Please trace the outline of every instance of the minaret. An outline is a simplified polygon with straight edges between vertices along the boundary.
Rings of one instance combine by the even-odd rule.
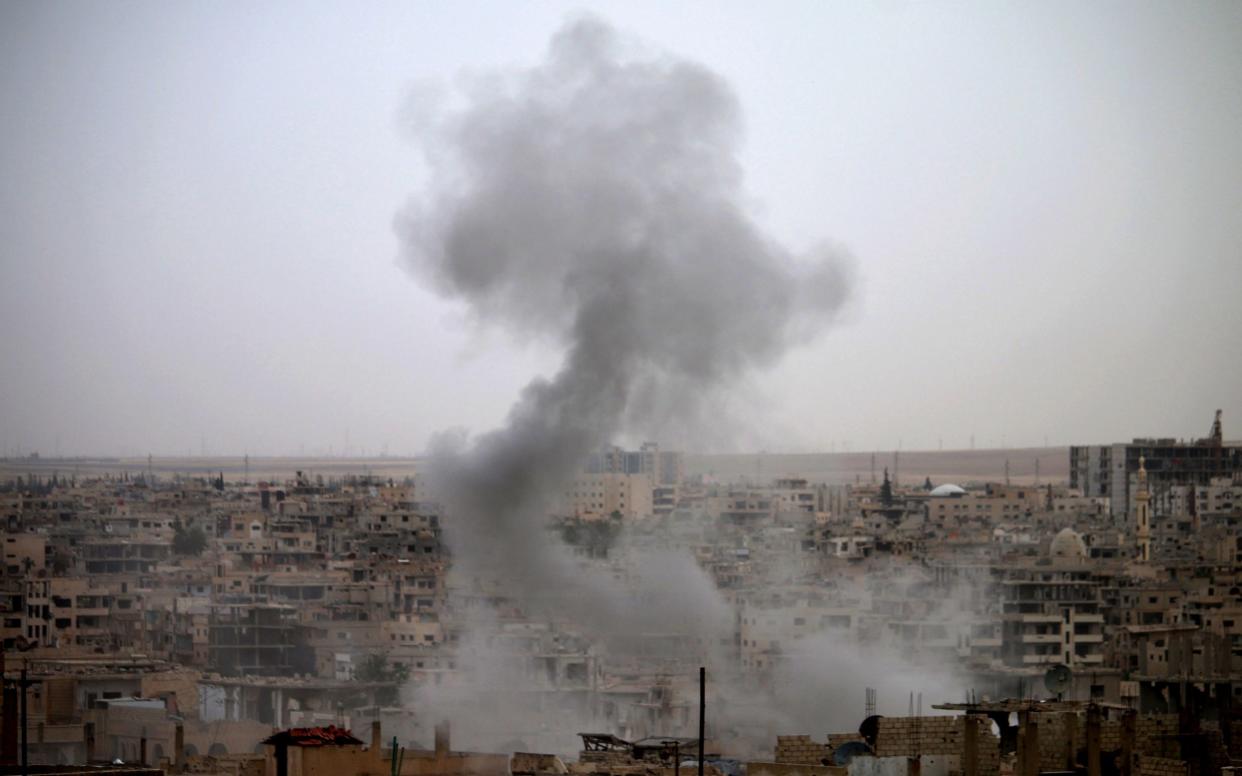
[[[1135,497],[1135,522],[1138,550],[1137,559],[1141,562],[1150,562],[1150,507],[1149,502],[1150,496],[1147,483],[1147,473],[1145,467],[1145,458],[1140,456],[1139,463],[1137,491]]]

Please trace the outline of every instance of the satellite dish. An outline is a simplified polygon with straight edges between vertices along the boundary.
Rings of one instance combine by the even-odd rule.
[[[835,749],[833,753],[833,765],[838,766],[848,766],[855,757],[864,756],[873,756],[874,752],[867,744],[861,741],[848,741]]]
[[[879,720],[882,719],[882,715],[871,715],[865,719],[860,725],[859,730],[859,734],[869,745],[874,746],[878,736]]]
[[[1073,675],[1069,667],[1062,664],[1058,664],[1048,669],[1044,676],[1044,684],[1048,691],[1059,698],[1070,686],[1072,681]]]

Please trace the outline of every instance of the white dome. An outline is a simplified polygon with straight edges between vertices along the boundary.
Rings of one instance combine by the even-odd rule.
[[[1085,543],[1080,535],[1071,528],[1066,527],[1055,536],[1050,544],[1049,553],[1052,558],[1078,560],[1086,558],[1088,554]]]
[[[934,497],[946,497],[963,495],[967,492],[961,486],[949,483],[938,486],[930,491],[929,496]]]

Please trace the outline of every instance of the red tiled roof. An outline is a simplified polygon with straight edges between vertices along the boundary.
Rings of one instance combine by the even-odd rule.
[[[349,730],[330,725],[326,727],[294,728],[276,733],[263,741],[263,744],[310,747],[336,745],[359,745],[364,743],[352,735]]]

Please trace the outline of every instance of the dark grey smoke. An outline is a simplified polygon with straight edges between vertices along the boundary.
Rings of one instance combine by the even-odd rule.
[[[570,614],[614,628],[670,626],[687,611],[713,610],[703,616],[725,616],[719,605],[698,606],[711,587],[689,560],[661,570],[660,585],[683,591],[688,600],[647,608],[613,592],[612,581],[585,575],[542,529],[552,500],[572,478],[589,451],[627,432],[650,433],[664,423],[702,421],[695,411],[747,372],[773,364],[792,345],[825,329],[849,294],[847,263],[827,251],[797,258],[758,228],[745,211],[737,157],[740,107],[723,79],[698,64],[639,51],[598,19],[572,22],[555,35],[542,65],[474,80],[456,110],[421,118],[418,131],[433,172],[432,192],[399,215],[397,226],[410,266],[446,296],[463,300],[479,320],[562,343],[566,356],[557,375],[527,385],[502,428],[437,454],[432,479],[451,510],[450,535],[457,565],[468,574],[487,571],[538,597],[573,590]]]

